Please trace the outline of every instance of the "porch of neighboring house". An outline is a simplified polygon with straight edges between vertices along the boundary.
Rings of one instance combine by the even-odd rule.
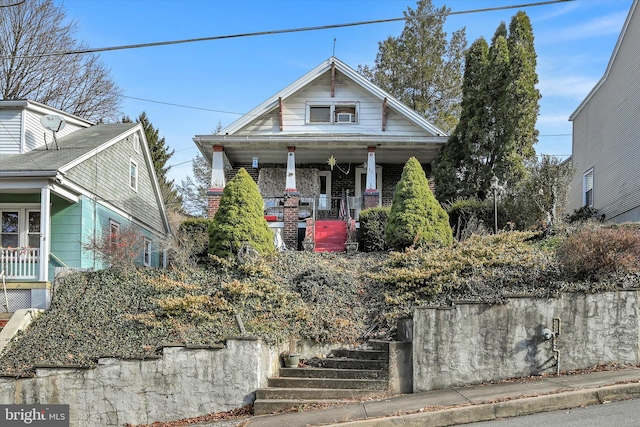
[[[0,296],[0,313],[11,313],[23,308],[48,308],[50,302],[51,286],[49,279],[49,262],[50,210],[51,194],[46,187],[30,193],[23,189],[21,193],[4,192],[0,198],[0,278],[2,285]]]

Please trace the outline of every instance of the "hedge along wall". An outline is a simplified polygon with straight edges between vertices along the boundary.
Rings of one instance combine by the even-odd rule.
[[[543,339],[541,333],[543,328],[552,328],[553,318],[561,318],[561,333],[557,338],[561,371],[580,369],[606,363],[639,364],[640,338],[639,292],[635,290],[592,294],[564,294],[557,299],[509,298],[506,304],[496,305],[467,303],[454,305],[451,309],[433,308],[420,308],[414,312],[413,335],[413,371],[415,392],[497,380],[556,372],[552,349],[552,341]]]
[[[38,368],[36,378],[20,379],[0,378],[0,404],[70,404],[70,427],[101,426],[121,426],[126,423],[142,424],[186,418],[238,408],[253,402],[256,389],[266,385],[267,377],[273,374],[277,355],[271,354],[267,346],[257,339],[234,339],[226,341],[226,347],[218,349],[191,349],[183,347],[164,347],[162,358],[151,360],[124,360],[108,358],[100,359],[95,369]]]

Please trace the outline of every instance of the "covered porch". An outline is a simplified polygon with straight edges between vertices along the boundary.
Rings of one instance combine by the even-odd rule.
[[[0,180],[0,279],[2,283],[2,290],[0,296],[0,312],[5,311],[11,312],[23,308],[49,308],[53,266],[51,264],[52,255],[51,250],[51,234],[52,196],[58,200],[64,199],[66,204],[79,200],[76,196],[61,188],[45,177],[7,180]]]
[[[442,143],[441,137],[385,136],[378,137],[349,135],[313,136],[230,136],[212,135],[196,137],[198,144],[209,151],[212,162],[212,178],[209,193],[209,217],[213,216],[217,210],[226,183],[240,167],[244,167],[255,180],[265,203],[264,214],[271,227],[281,229],[285,243],[290,248],[301,248],[301,241],[310,234],[307,229],[318,220],[356,220],[356,228],[360,210],[391,204],[394,189],[406,161],[413,156],[426,166],[431,163]]]

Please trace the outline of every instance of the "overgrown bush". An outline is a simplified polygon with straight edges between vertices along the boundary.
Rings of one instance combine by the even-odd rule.
[[[487,234],[489,228],[493,222],[493,205],[491,200],[480,201],[478,198],[460,198],[444,206],[449,216],[449,222],[454,234],[455,240],[460,241],[465,240],[474,234],[478,234],[482,235]]]
[[[621,227],[585,227],[570,236],[560,244],[557,250],[557,255],[564,268],[567,275],[571,278],[580,280],[584,279],[597,280],[614,273],[635,273],[640,272],[640,229],[636,225]]]
[[[129,268],[134,266],[136,262],[141,263],[143,254],[144,242],[144,235],[138,226],[131,224],[125,224],[116,229],[112,229],[111,225],[105,226],[99,235],[94,235],[89,242],[82,244],[83,250],[94,253],[96,258],[100,260],[107,266],[123,268]]]
[[[385,231],[387,244],[394,249],[399,250],[414,246],[419,247],[433,244],[446,246],[452,243],[453,237],[447,213],[440,205],[433,195],[422,167],[416,158],[412,157],[406,163],[401,177],[395,189],[393,201]]]
[[[586,205],[579,208],[575,209],[572,213],[565,216],[565,220],[570,223],[576,223],[585,222],[596,217],[597,209]]]
[[[360,241],[361,247],[364,252],[380,252],[388,249],[385,239],[385,229],[391,208],[385,207],[376,207],[361,211],[359,216],[360,226]]]
[[[264,218],[263,201],[256,184],[244,168],[241,168],[235,176],[225,187],[220,201],[220,205],[209,228],[209,253],[221,257],[229,257],[237,254],[241,247],[249,246],[260,255],[270,254],[275,252],[273,240],[273,234]]]
[[[175,268],[188,267],[192,267],[207,260],[209,249],[208,250],[209,242],[208,228],[212,220],[207,218],[191,218],[180,223],[178,227],[174,228],[173,235],[166,239],[163,244],[163,249],[166,250],[169,264]]]

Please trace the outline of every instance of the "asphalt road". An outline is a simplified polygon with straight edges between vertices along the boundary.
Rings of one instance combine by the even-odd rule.
[[[560,411],[541,413],[532,415],[478,423],[467,424],[464,426],[487,427],[528,427],[551,426],[574,427],[640,427],[640,400],[627,400]]]

